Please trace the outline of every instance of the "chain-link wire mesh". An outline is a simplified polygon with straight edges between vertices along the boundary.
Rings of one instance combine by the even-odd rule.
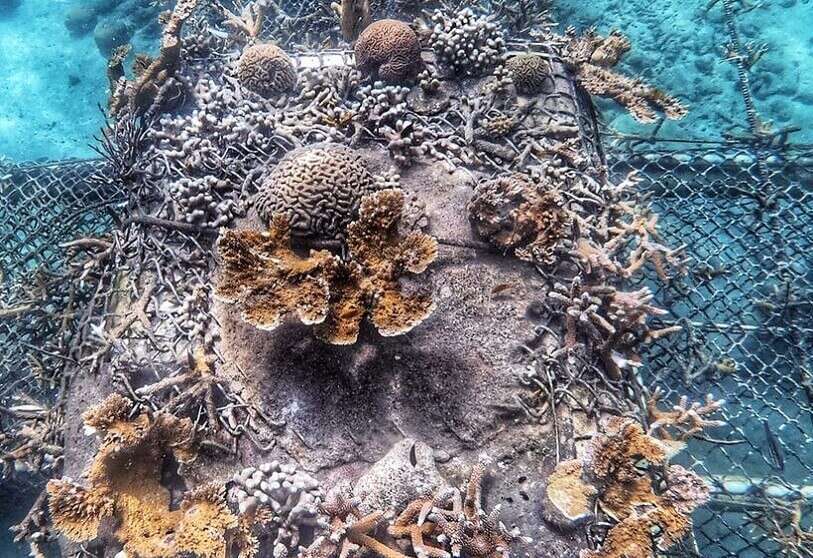
[[[797,146],[770,153],[744,144],[702,144],[621,141],[608,150],[607,161],[612,179],[621,179],[634,170],[643,177],[640,187],[649,193],[668,244],[685,245],[693,261],[688,275],[663,285],[651,280],[661,306],[670,310],[670,321],[684,326],[683,333],[653,343],[643,373],[644,384],[663,387],[670,402],[685,394],[695,401],[708,393],[727,400],[725,416],[730,429],[713,433],[721,439],[693,440],[684,458],[713,485],[713,502],[695,515],[695,548],[684,548],[679,555],[693,553],[705,557],[811,556],[813,544],[813,382],[806,358],[813,326],[810,311],[813,276],[810,251],[813,247],[811,189],[813,178],[813,147]],[[87,179],[103,165],[98,160],[0,167],[0,262],[3,272],[0,323],[0,407],[22,382],[32,382],[27,393],[36,393],[37,370],[58,366],[43,359],[79,364],[59,343],[82,300],[52,281],[71,255],[60,245],[80,237],[98,236],[110,230],[115,221],[106,210],[125,201],[128,194],[112,184]],[[148,287],[140,277],[169,271],[183,290],[153,292],[164,301],[162,329],[126,331],[124,335],[143,345],[138,355],[119,354],[121,362],[138,363],[138,373],[161,378],[179,371],[195,336],[210,326],[188,323],[201,290],[207,302],[212,261],[203,256],[211,251],[194,231],[154,229],[147,235],[143,223],[126,227],[114,241],[122,271],[130,274],[131,299],[112,287],[84,314],[121,320]],[[550,121],[575,125],[582,148],[599,166],[603,156],[590,103],[574,86],[556,52],[544,45],[513,43],[512,50],[541,52],[551,63],[554,87],[539,106]],[[301,67],[349,63],[347,52],[320,51],[296,58]],[[304,17],[313,10],[315,20],[330,22],[322,3],[304,2],[287,6],[289,16]],[[449,132],[464,126],[466,115],[450,112],[441,124]],[[106,342],[97,340],[89,360],[107,359]],[[506,165],[498,156],[484,153],[484,166],[497,170]],[[112,367],[122,383],[129,382],[128,369]],[[224,392],[225,407],[246,404]],[[506,141],[514,155],[524,152],[510,137]],[[168,269],[155,263],[173,261],[181,265]],[[204,301],[201,319],[213,319]],[[400,2],[388,2],[389,11],[398,11]],[[198,418],[204,420],[205,406],[198,406]],[[280,154],[265,153],[264,164]],[[529,157],[542,159],[545,153],[530,152]],[[81,321],[87,332],[91,321]]]
[[[695,440],[690,444],[688,458],[694,469],[703,473],[713,488],[713,502],[697,514],[695,524],[697,547],[703,558],[725,556],[810,556],[813,549],[810,514],[813,503],[813,382],[807,358],[813,327],[810,316],[813,273],[811,221],[813,217],[813,150],[808,146],[789,147],[771,154],[748,145],[726,144],[698,145],[664,142],[623,142],[608,150],[610,174],[617,179],[634,170],[644,179],[639,186],[649,193],[665,238],[673,245],[684,245],[693,262],[688,275],[658,289],[659,304],[670,310],[673,323],[685,326],[682,333],[653,344],[643,377],[644,384],[662,387],[671,401],[685,395],[695,401],[710,393],[727,401],[724,412],[729,428],[723,442]]]

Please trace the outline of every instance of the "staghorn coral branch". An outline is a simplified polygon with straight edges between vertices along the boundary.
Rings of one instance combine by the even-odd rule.
[[[687,396],[681,396],[678,404],[669,411],[660,410],[658,404],[663,395],[662,389],[658,386],[647,401],[647,408],[650,425],[648,433],[665,440],[675,440],[684,441],[703,432],[707,429],[725,425],[726,421],[718,420],[712,420],[705,418],[719,411],[726,402],[723,400],[717,400],[710,394],[706,395],[705,403],[694,402],[690,404]]]

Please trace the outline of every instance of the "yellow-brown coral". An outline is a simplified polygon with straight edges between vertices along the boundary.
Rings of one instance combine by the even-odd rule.
[[[569,460],[560,463],[546,481],[544,511],[546,520],[562,528],[568,529],[576,527],[592,517],[593,502],[597,493],[597,489],[584,480],[582,463],[578,460]]]
[[[593,436],[582,460],[564,462],[559,465],[549,481],[549,486],[556,486],[566,481],[566,486],[573,486],[574,482],[587,480],[594,486],[600,510],[616,522],[609,530],[600,548],[594,551],[582,551],[581,558],[654,558],[657,550],[665,550],[676,544],[684,537],[691,527],[691,513],[708,499],[708,488],[699,476],[680,466],[667,464],[671,456],[681,448],[682,444],[658,440],[646,434],[640,424],[628,418],[612,417],[606,422],[604,434]],[[546,499],[546,508],[552,504]]]
[[[617,31],[612,31],[608,37],[598,36],[594,29],[589,29],[583,36],[577,37],[570,33],[565,52],[565,59],[574,71],[576,80],[592,95],[610,97],[626,108],[636,120],[647,124],[656,120],[656,111],[661,111],[668,119],[682,119],[688,111],[680,101],[660,90],[651,86],[639,79],[630,78],[617,73],[611,69],[630,48],[630,44],[627,38]]]
[[[389,19],[383,19],[375,22],[368,26],[360,35],[354,49],[357,68],[364,74],[391,83],[401,83],[415,76],[421,67],[421,48],[420,41],[417,35],[407,23]]]
[[[404,195],[401,190],[387,189],[363,198],[358,219],[348,227],[347,243],[351,259],[344,269],[335,267],[331,275],[331,292],[330,311],[326,320],[316,328],[317,335],[329,342],[337,344],[355,343],[361,322],[367,314],[382,336],[394,336],[408,332],[428,317],[435,307],[430,293],[418,293],[404,294],[399,279],[406,274],[422,274],[437,256],[437,241],[420,231],[402,235],[398,229],[404,204]]]
[[[237,64],[237,76],[242,86],[264,97],[270,97],[274,95],[291,91],[297,84],[297,74],[294,64],[285,52],[275,45],[268,43],[262,43],[249,46],[245,48]]]
[[[278,213],[273,217],[270,229],[266,232],[244,230],[238,231],[226,230],[218,240],[218,250],[223,264],[220,278],[215,289],[215,296],[226,302],[239,304],[244,320],[260,329],[272,330],[278,326],[286,315],[294,313],[304,324],[314,324],[324,321],[328,313],[329,285],[324,276],[325,266],[334,258],[327,250],[311,251],[308,257],[300,257],[291,248],[290,228],[286,217]]]
[[[359,219],[347,226],[347,244],[350,260],[344,261],[324,250],[311,252],[307,258],[299,257],[291,248],[290,229],[285,218],[277,213],[273,218],[271,229],[266,233],[251,231],[225,231],[217,243],[224,267],[215,293],[221,300],[241,306],[243,319],[258,327],[269,330],[278,326],[285,315],[295,313],[304,324],[315,324],[315,334],[326,342],[342,345],[355,343],[363,320],[368,316],[382,336],[393,336],[408,332],[428,317],[434,307],[431,295],[423,292],[404,293],[400,280],[405,274],[422,274],[437,255],[437,242],[429,236],[416,231],[402,236],[398,229],[404,204],[404,193],[399,190],[384,190],[362,198]]]
[[[520,259],[551,265],[557,261],[557,249],[561,241],[570,237],[572,230],[572,218],[565,208],[561,194],[544,182],[537,184],[532,177],[520,174],[513,174],[485,181],[478,185],[468,207],[470,220],[479,235],[498,247],[513,250]]]
[[[108,517],[116,520],[115,536],[128,554],[142,558],[170,558],[186,551],[202,558],[217,558],[224,554],[227,531],[237,526],[236,519],[228,510],[222,489],[207,487],[189,493],[178,511],[170,509],[170,493],[161,483],[161,472],[168,454],[183,464],[196,456],[194,429],[191,421],[160,412],[153,414],[141,413],[131,419],[124,411],[131,409],[131,403],[116,394],[85,414],[89,425],[103,436],[102,444],[87,474],[86,487],[65,478],[48,483],[49,507],[56,528],[71,540],[82,541],[97,538],[100,522]]]

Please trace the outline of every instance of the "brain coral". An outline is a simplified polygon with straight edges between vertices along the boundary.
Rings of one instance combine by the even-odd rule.
[[[506,66],[510,73],[516,87],[519,92],[525,94],[533,94],[541,92],[544,88],[550,69],[548,62],[542,56],[535,54],[522,54],[512,57],[506,62]]]
[[[355,46],[356,63],[359,70],[366,75],[371,75],[376,79],[392,83],[402,82],[415,76],[421,65],[421,45],[417,35],[408,24],[397,20],[385,19],[374,22],[362,32]]]
[[[244,50],[238,62],[237,72],[240,83],[248,89],[260,95],[266,97],[292,90],[297,82],[297,74],[293,63],[283,50],[272,44],[257,44],[248,47]]]
[[[283,158],[276,167],[264,180],[255,199],[255,206],[259,215],[266,223],[270,223],[274,214],[283,214],[289,221],[292,233],[299,236],[330,238],[341,237],[346,226],[356,217],[362,197],[376,190],[376,182],[363,158],[353,150],[337,144],[317,144],[312,146],[292,151]]]

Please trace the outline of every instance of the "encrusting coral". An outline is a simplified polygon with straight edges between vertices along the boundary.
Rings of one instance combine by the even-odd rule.
[[[315,324],[316,336],[332,344],[352,344],[356,342],[362,321],[368,316],[381,335],[392,336],[408,332],[430,315],[434,307],[431,295],[422,292],[404,293],[399,280],[406,274],[422,274],[437,255],[437,241],[420,231],[403,234],[398,230],[404,206],[404,194],[401,190],[387,189],[362,198],[358,219],[347,227],[347,246],[350,260],[344,261],[325,250],[311,250],[307,257],[300,257],[291,249],[291,230],[285,215],[275,214],[268,232],[244,231],[225,231],[217,243],[224,266],[214,295],[226,302],[239,304],[243,319],[260,328],[269,330],[277,327],[286,314],[295,313],[304,324]]]
[[[334,238],[343,234],[348,224],[357,217],[361,199],[377,189],[377,184],[364,159],[358,152],[338,144],[317,144],[289,152],[262,182],[255,197],[255,207],[258,214],[266,223],[270,223],[274,215],[280,214],[286,216],[293,235],[322,238]]]
[[[686,107],[677,99],[639,79],[630,78],[617,73],[612,69],[630,48],[629,40],[619,32],[613,31],[606,37],[599,36],[594,29],[589,29],[581,36],[577,37],[571,28],[567,34],[568,43],[564,46],[564,59],[574,70],[576,80],[592,95],[610,97],[626,108],[635,119],[643,123],[655,122],[657,111],[661,111],[668,119],[682,119],[687,113]]]
[[[372,76],[374,80],[379,79],[389,83],[401,83],[416,76],[421,67],[421,46],[418,36],[406,22],[389,19],[385,19],[374,22],[361,33],[354,47],[357,68],[365,75]]]
[[[669,460],[685,446],[679,442],[660,440],[646,434],[642,426],[630,418],[612,417],[604,423],[604,431],[591,439],[582,459],[561,462],[546,483],[545,518],[561,528],[573,528],[581,524],[593,508],[593,501],[597,500],[599,509],[614,521],[598,550],[582,550],[580,558],[655,558],[657,551],[665,551],[679,542],[691,528],[691,513],[708,499],[709,489],[697,475],[678,465],[669,465]]]
[[[573,235],[573,220],[571,215],[564,207],[564,200],[551,181],[535,180],[529,175],[513,174],[481,182],[477,187],[468,207],[470,219],[478,234],[500,248],[513,250],[516,255],[522,259],[551,265],[558,260],[561,241]]]
[[[104,439],[86,475],[87,479],[84,486],[65,478],[48,482],[49,508],[56,528],[70,539],[78,542],[91,540],[99,536],[100,523],[107,518],[116,519],[115,537],[129,555],[145,558],[169,558],[186,552],[202,558],[218,558],[226,553],[226,534],[237,526],[237,517],[230,512],[226,504],[224,486],[206,485],[186,493],[179,509],[170,508],[170,491],[161,484],[163,464],[170,454],[181,464],[196,458],[196,441],[192,422],[163,412],[133,414],[132,402],[116,393],[83,415],[88,431],[99,433]]]

